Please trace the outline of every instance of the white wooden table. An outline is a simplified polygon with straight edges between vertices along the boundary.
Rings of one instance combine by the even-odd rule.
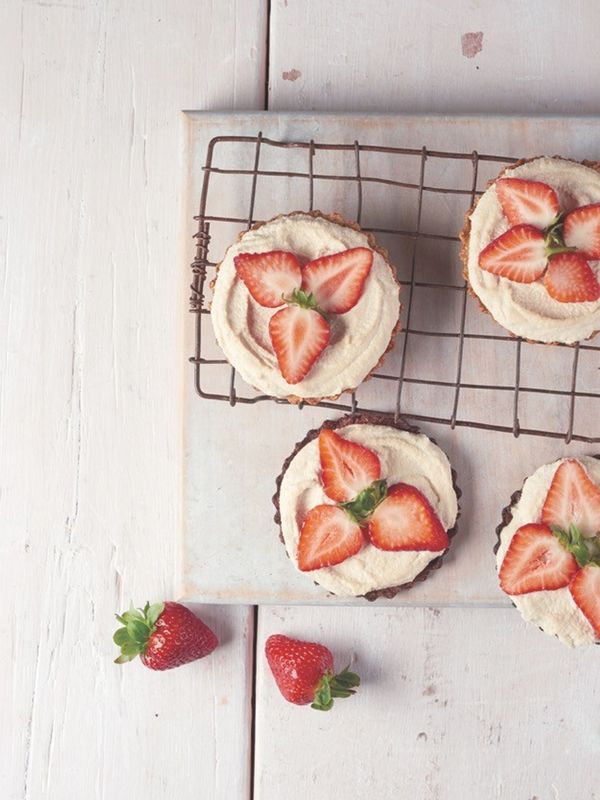
[[[182,109],[235,109],[566,113],[600,113],[598,32],[600,9],[594,0],[509,2],[379,2],[367,13],[365,3],[285,0],[172,0],[73,0],[68,2],[5,0],[0,6],[0,496],[0,565],[4,588],[0,753],[0,796],[6,800],[254,798],[487,798],[594,799],[600,738],[596,649],[574,654],[526,626],[512,608],[202,608],[224,643],[211,659],[160,676],[136,664],[120,670],[112,664],[113,613],[130,602],[172,596],[176,582],[176,543],[181,524],[182,320],[185,308],[181,240],[183,138]],[[354,653],[364,679],[362,693],[325,716],[286,705],[275,691],[261,653],[266,635],[279,631],[330,641],[341,657]]]

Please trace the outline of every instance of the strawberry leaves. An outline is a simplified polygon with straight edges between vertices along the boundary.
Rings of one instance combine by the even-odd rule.
[[[311,708],[316,710],[327,711],[333,707],[333,702],[335,698],[347,698],[355,694],[357,688],[360,684],[360,677],[356,674],[349,671],[349,664],[342,672],[337,675],[333,675],[330,673],[325,673],[319,682],[315,691],[314,701],[311,704]]]
[[[543,286],[553,299],[562,303],[594,302],[600,299],[600,285],[593,270],[588,263],[588,259],[600,258],[600,204],[581,207],[565,215],[561,213],[555,191],[544,183],[513,178],[503,178],[496,181],[496,193],[503,212],[511,227],[493,240],[480,252],[478,262],[481,269],[517,283],[534,283],[543,277]]]
[[[387,494],[387,482],[384,478],[375,481],[369,486],[358,494],[353,500],[342,503],[340,507],[344,509],[354,521],[360,525],[364,525],[377,507],[385,498]]]
[[[582,568],[589,564],[594,564],[600,567],[600,537],[584,538],[575,524],[571,524],[567,530],[563,530],[559,526],[551,525],[550,528],[555,536],[563,547],[566,550],[574,556],[578,564]]]
[[[113,636],[113,641],[120,649],[120,654],[115,663],[120,664],[129,662],[145,652],[150,636],[154,632],[156,623],[164,610],[164,603],[158,603],[151,605],[147,602],[143,609],[136,609],[131,602],[129,610],[120,615],[116,615],[117,620],[124,626],[117,630]]]

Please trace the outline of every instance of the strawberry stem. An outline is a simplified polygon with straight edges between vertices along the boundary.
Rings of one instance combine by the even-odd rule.
[[[142,609],[136,609],[131,602],[129,610],[115,617],[122,625],[113,636],[113,641],[120,649],[120,654],[114,663],[121,664],[133,660],[139,655],[143,655],[147,648],[149,639],[156,629],[156,622],[164,610],[164,603],[158,603],[151,605],[147,602]]]
[[[575,524],[571,524],[567,532],[555,525],[550,526],[553,533],[565,550],[566,550],[574,556],[579,566],[583,567],[589,564],[600,566],[600,537],[597,535],[588,539],[583,536]]]
[[[387,482],[384,478],[375,481],[369,486],[357,495],[352,501],[348,501],[340,504],[340,507],[347,512],[353,521],[360,525],[365,525],[379,504],[384,500],[387,495]]]
[[[316,298],[313,293],[306,293],[304,290],[296,288],[289,297],[282,296],[284,301],[290,305],[296,305],[302,308],[317,311],[326,321],[330,321],[328,317],[322,309],[318,305]]]
[[[327,711],[331,709],[335,698],[346,698],[356,693],[356,689],[360,684],[360,677],[356,674],[349,671],[349,664],[342,672],[336,675],[327,672],[323,675],[316,688],[313,702],[310,707],[316,710]]]

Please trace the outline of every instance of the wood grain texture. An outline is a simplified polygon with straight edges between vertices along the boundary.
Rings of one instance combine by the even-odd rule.
[[[490,0],[472,0],[403,2],[384,0],[371,7],[358,0],[324,3],[313,0],[276,0],[272,3],[269,84],[269,108],[277,110],[317,110],[408,111],[583,114],[600,112],[596,77],[600,68],[600,54],[595,41],[600,19],[600,8],[594,0],[583,0],[570,4],[558,1],[533,0],[525,5],[517,0],[497,4]]]
[[[258,639],[255,798],[259,800],[342,797],[348,800],[414,798],[437,800],[488,800],[598,798],[596,757],[600,743],[597,721],[600,704],[600,682],[597,675],[597,647],[573,651],[523,622],[514,609],[310,609],[270,607],[260,609]],[[353,668],[361,674],[362,685],[354,698],[338,700],[329,714],[287,704],[279,694],[263,654],[266,637],[279,632],[329,644],[340,669],[352,658]]]
[[[265,2],[15,2],[2,3],[0,61],[5,79],[1,85],[0,286],[0,560],[5,598],[0,699],[5,717],[0,736],[2,797],[8,800],[50,798],[235,798],[246,794],[248,776],[249,686],[251,623],[245,608],[207,612],[226,644],[209,660],[160,677],[137,665],[121,670],[112,665],[114,614],[130,601],[173,596],[177,534],[181,521],[180,494],[183,281],[179,257],[180,198],[183,184],[181,110],[187,107],[263,107]]]

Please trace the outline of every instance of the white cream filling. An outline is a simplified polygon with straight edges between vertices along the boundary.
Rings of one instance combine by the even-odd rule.
[[[244,234],[242,239],[228,250],[218,272],[211,309],[212,321],[216,338],[227,358],[248,384],[272,396],[281,398],[293,395],[306,398],[335,396],[345,390],[357,387],[377,364],[387,348],[399,316],[399,288],[385,259],[375,250],[372,268],[364,286],[363,294],[354,308],[342,315],[332,315],[330,343],[305,378],[297,384],[288,384],[280,373],[268,333],[268,321],[276,310],[262,307],[252,299],[245,285],[237,276],[233,257],[242,252],[267,252],[273,250],[293,251],[303,262],[359,246],[369,247],[365,233],[304,213],[278,218]]]
[[[376,453],[381,461],[381,476],[387,480],[389,486],[399,482],[406,482],[418,488],[428,499],[446,530],[453,528],[458,512],[457,498],[453,486],[450,464],[445,454],[424,435],[405,432],[384,425],[357,424],[346,426],[338,431],[341,436],[364,445]],[[415,551],[395,552],[379,550],[366,541],[359,553],[338,565],[303,573],[336,595],[358,596],[374,590],[397,586],[411,582],[430,562],[444,551]],[[279,499],[282,533],[288,554],[297,568],[297,550],[302,524],[309,510],[322,503],[334,503],[324,493],[320,480],[320,465],[318,449],[318,439],[314,439],[298,452],[286,470],[280,489]]]
[[[520,284],[480,269],[478,262],[480,252],[492,241],[511,227],[503,215],[494,184],[481,197],[472,215],[468,259],[468,277],[471,287],[497,322],[514,334],[529,339],[544,342],[574,343],[587,338],[600,329],[600,301],[579,303],[561,303],[550,297],[541,281],[530,284]],[[591,168],[562,159],[543,157],[521,165],[505,173],[506,177],[516,177],[544,182],[551,186],[557,193],[562,211],[568,211],[587,204],[600,202],[600,174]],[[594,261],[589,263],[598,275],[600,262]]]
[[[595,642],[595,635],[592,627],[575,603],[568,587],[556,590],[535,592],[511,597],[517,608],[525,619],[540,627],[546,632],[557,636],[561,641],[570,646],[578,646]],[[513,519],[501,532],[500,543],[496,558],[498,571],[511,541],[518,528],[526,524],[540,522],[543,505],[555,472],[562,460],[546,465],[536,470],[525,482],[520,499],[516,505],[511,508]],[[586,469],[590,477],[596,484],[600,484],[600,462],[591,456],[577,458]]]

